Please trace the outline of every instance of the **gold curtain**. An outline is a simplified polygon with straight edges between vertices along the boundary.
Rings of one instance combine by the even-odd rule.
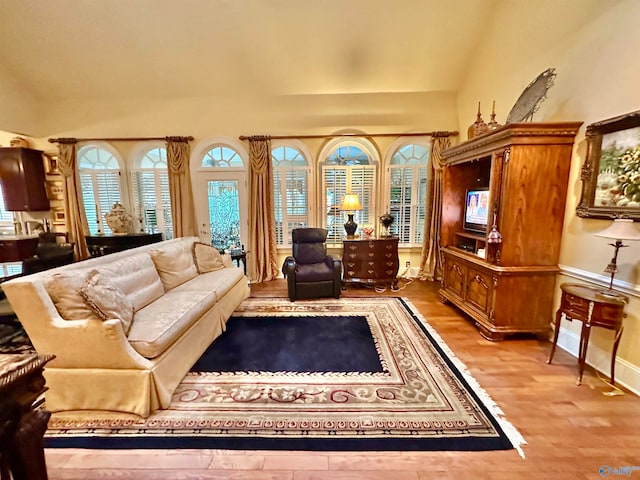
[[[274,208],[271,151],[271,142],[270,137],[262,136],[249,137],[249,155],[250,159],[249,172],[249,251],[252,255],[249,264],[249,277],[252,282],[260,282],[269,281],[277,278],[278,272]]]
[[[77,143],[76,139],[68,138],[66,139],[58,139],[59,161],[59,169],[64,179],[65,222],[70,242],[74,242],[75,255],[77,260],[85,259],[89,257],[85,235],[89,232],[81,191],[82,192],[79,175],[77,167],[76,148]]]
[[[443,169],[441,153],[451,145],[449,134],[439,134],[435,131],[432,137],[432,147],[431,164],[432,172],[430,184],[431,210],[425,225],[421,255],[421,261],[419,278],[423,280],[440,280],[442,273],[442,260],[439,248],[440,242],[440,229],[442,209]]]
[[[166,137],[168,171],[170,196],[172,212],[174,233],[174,237],[198,236],[198,233],[195,218],[195,211],[189,166],[190,154],[189,139],[186,137]]]

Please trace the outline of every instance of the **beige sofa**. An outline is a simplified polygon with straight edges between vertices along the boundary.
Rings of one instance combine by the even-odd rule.
[[[76,263],[11,280],[2,285],[8,299],[38,352],[53,354],[57,357],[48,364],[45,373],[47,385],[46,403],[49,410],[108,410],[130,412],[146,417],[154,410],[168,407],[174,391],[185,375],[210,344],[224,331],[226,322],[238,305],[250,295],[248,281],[241,269],[231,265],[230,258],[222,259],[212,247],[200,243],[196,236],[165,241]]]

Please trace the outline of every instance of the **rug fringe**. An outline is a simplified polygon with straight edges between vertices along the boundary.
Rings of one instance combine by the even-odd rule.
[[[413,314],[419,320],[435,341],[455,365],[461,373],[465,380],[486,406],[494,418],[498,423],[511,443],[518,452],[524,460],[525,456],[522,446],[528,443],[513,424],[506,420],[503,410],[497,404],[472,375],[467,367],[456,355],[432,326],[428,322],[415,306],[411,302],[408,298],[402,297],[403,302],[410,308]]]

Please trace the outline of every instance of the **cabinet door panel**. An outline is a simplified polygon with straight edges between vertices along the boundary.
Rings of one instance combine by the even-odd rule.
[[[457,261],[450,257],[446,257],[444,268],[444,288],[462,299],[464,290],[464,284],[466,273],[466,264]]]
[[[493,295],[493,281],[491,275],[483,271],[469,267],[467,274],[467,284],[466,299],[467,303],[488,315],[493,307],[492,303]]]

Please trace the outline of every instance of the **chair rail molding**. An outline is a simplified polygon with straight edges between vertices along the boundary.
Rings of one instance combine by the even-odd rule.
[[[607,288],[609,287],[610,277],[609,275],[604,275],[560,264],[559,267],[560,268],[559,275],[563,275],[572,278]],[[614,289],[626,295],[640,299],[640,285],[620,280],[614,280]]]

